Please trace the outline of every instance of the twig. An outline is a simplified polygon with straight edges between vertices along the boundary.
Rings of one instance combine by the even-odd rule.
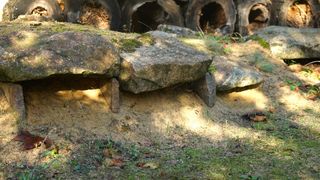
[[[199,25],[198,27],[197,25],[197,29],[200,33],[200,36],[204,39],[205,38],[205,34]]]
[[[313,61],[304,65],[305,66],[306,66],[316,63],[320,63],[320,59],[319,61]]]
[[[147,27],[148,28],[150,29],[148,30],[152,30],[152,28],[146,24],[140,21],[138,21],[139,23]]]

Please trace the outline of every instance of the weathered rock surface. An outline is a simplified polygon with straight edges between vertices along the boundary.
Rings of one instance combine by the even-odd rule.
[[[261,74],[253,69],[252,68],[237,64],[236,62],[228,61],[227,57],[219,56],[218,56],[213,59],[213,63],[212,63],[215,67],[216,71],[212,74],[215,78],[217,86],[217,91],[228,91],[237,88],[241,88],[249,86],[253,86],[259,84],[263,82],[263,78]]]
[[[157,27],[157,30],[169,33],[171,33],[175,34],[179,36],[196,36],[197,34],[197,32],[192,30],[188,28],[182,27],[171,25],[166,24],[162,24]]]
[[[270,26],[257,32],[256,35],[257,35],[265,40],[269,43],[272,54],[282,59],[293,59],[314,58],[320,58],[320,28],[299,28],[301,29],[287,27],[275,26]]]
[[[112,112],[117,113],[120,111],[120,97],[119,86],[119,82],[115,79],[117,78],[112,78],[111,80],[107,80],[102,82],[100,90],[102,94],[106,100],[107,103],[110,104],[110,108]],[[110,102],[109,100],[110,98]]]
[[[15,117],[19,125],[21,125],[26,122],[25,121],[26,115],[26,111],[24,101],[23,89],[21,85],[8,83],[0,83],[0,91],[3,91],[8,103],[10,104],[10,106],[15,113]]]
[[[171,86],[176,84],[190,82],[197,80],[204,76],[206,73],[208,68],[212,61],[211,56],[198,51],[180,42],[176,37],[176,35],[158,31],[149,32],[155,42],[149,46],[144,46],[137,48],[135,52],[131,53],[122,53],[121,56],[123,60],[120,77],[120,84],[123,89],[135,93],[151,91]]]
[[[212,107],[215,105],[216,99],[216,83],[214,77],[210,72],[206,73],[205,77],[204,77],[196,82],[195,81],[194,88],[195,91],[201,99],[205,102],[207,106]]]
[[[59,32],[53,33],[48,29],[36,33],[31,30],[27,31],[16,29],[8,34],[0,34],[0,81],[13,82],[28,80],[40,79],[55,75],[102,75],[106,77],[113,77],[118,75],[120,70],[120,60],[119,53],[111,42],[102,36],[90,33],[80,32]],[[1,28],[6,28],[6,26],[2,24]]]

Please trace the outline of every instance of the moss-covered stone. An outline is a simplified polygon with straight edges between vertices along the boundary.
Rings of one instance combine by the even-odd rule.
[[[269,27],[262,29],[256,33],[257,36],[263,38],[263,42],[265,41],[269,43],[272,54],[282,59],[316,59],[320,57],[320,28],[294,28],[278,26],[269,26]]]
[[[147,36],[148,42],[155,41],[149,45],[144,44],[143,48],[139,48],[131,53],[121,53],[122,61],[120,77],[119,79],[122,89],[135,93],[147,92],[156,90],[182,83],[192,82],[201,78],[205,75],[212,60],[210,55],[206,54],[186,45],[170,34],[158,31],[148,32],[151,37]]]
[[[118,76],[120,69],[120,60],[119,53],[111,39],[121,37],[117,33],[109,31],[102,31],[86,26],[81,26],[72,24],[48,22],[44,22],[40,25],[35,27],[29,23],[17,22],[10,22],[8,23],[0,23],[0,52],[0,81],[10,81],[12,82],[45,78],[54,75],[61,75],[65,74],[89,76],[92,75],[102,75],[106,77],[111,77]]]

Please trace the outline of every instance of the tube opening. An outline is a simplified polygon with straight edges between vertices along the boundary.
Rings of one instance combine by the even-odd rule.
[[[130,31],[133,32],[139,33],[143,33],[149,31],[154,30],[159,26],[157,25],[163,24],[167,21],[168,17],[168,15],[160,5],[156,2],[148,2],[143,4],[139,7],[136,10],[132,15],[132,19]]]
[[[248,16],[249,24],[249,32],[252,32],[264,27],[268,26],[268,25],[270,18],[270,14],[269,10],[265,5],[261,4],[256,4],[258,5],[254,5],[250,10],[249,17]]]
[[[227,18],[223,8],[220,4],[213,2],[214,3],[210,3],[202,8],[200,18],[200,27],[203,32],[208,33],[214,33],[220,28],[226,25],[227,23]]]

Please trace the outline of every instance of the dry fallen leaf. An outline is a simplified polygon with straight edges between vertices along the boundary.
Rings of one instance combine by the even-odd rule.
[[[40,146],[43,144],[44,144],[46,148],[50,148],[52,145],[53,144],[51,140],[47,138],[39,137],[41,136],[32,135],[30,132],[26,131],[21,131],[17,136],[13,138],[14,141],[18,141],[23,143],[23,150],[30,150]]]
[[[125,162],[121,159],[112,159],[111,164],[111,166],[122,167],[123,167],[124,163]]]
[[[308,94],[306,98],[309,100],[310,100],[314,101],[317,100],[318,97],[320,97],[320,95],[316,94],[309,94],[309,96]]]
[[[114,159],[106,158],[105,160],[105,164],[107,164],[107,166],[111,167],[115,167],[122,168],[124,165],[124,160],[120,158]]]
[[[253,113],[248,113],[242,116],[243,119],[249,120],[255,122],[262,122],[267,120],[267,116],[262,112],[251,112]]]
[[[250,116],[250,120],[251,120],[255,122],[261,122],[266,120],[266,116],[264,115],[256,115],[251,117]]]
[[[110,148],[108,148],[104,150],[104,156],[108,158],[116,158],[114,157],[119,156],[119,152],[118,154],[117,150]]]

